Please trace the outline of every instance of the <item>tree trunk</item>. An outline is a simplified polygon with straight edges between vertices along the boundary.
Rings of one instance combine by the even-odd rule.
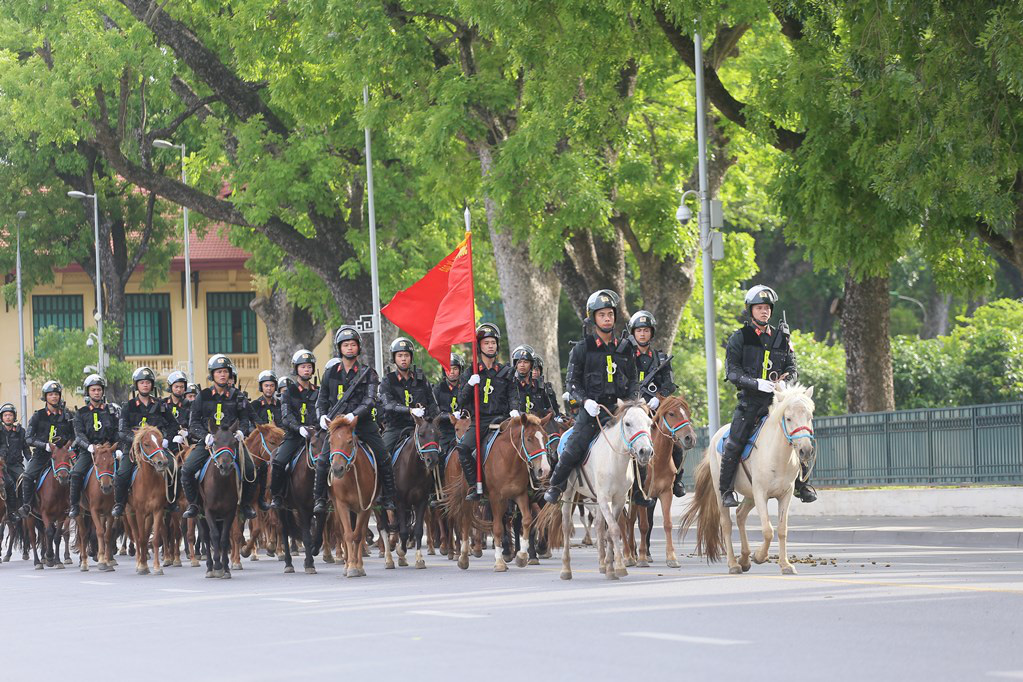
[[[657,322],[656,339],[653,345],[661,348],[670,355],[678,328],[683,309],[692,293],[695,281],[695,258],[691,255],[680,261],[669,255],[659,257],[650,251],[638,252],[634,250],[642,274],[640,286],[644,308],[652,312]]]
[[[323,324],[313,320],[307,311],[290,303],[282,289],[276,286],[269,293],[259,292],[249,305],[263,321],[267,329],[270,350],[272,369],[280,377],[292,374],[291,358],[296,351],[301,348],[313,349],[324,337],[325,331]],[[320,367],[328,358],[323,358],[318,360]]]
[[[560,394],[562,385],[557,344],[558,320],[558,307],[561,285],[553,271],[540,268],[532,263],[527,244],[516,244],[510,231],[499,227],[500,218],[496,204],[489,195],[484,194],[484,205],[503,300],[507,329],[502,346],[508,351],[520,344],[531,344],[545,359],[545,372],[555,391]],[[492,149],[482,142],[475,145],[482,176],[485,181],[493,166]]]
[[[952,295],[933,291],[927,301],[927,308],[926,323],[922,331],[921,338],[930,339],[945,335],[949,332],[950,315],[952,299]]]
[[[586,228],[574,234],[565,243],[565,258],[554,266],[554,271],[581,320],[583,319],[586,300],[593,291],[603,288],[609,288],[624,296],[626,286],[625,279],[625,249],[621,230],[612,221],[613,233],[608,240],[594,234]],[[623,304],[623,314],[627,311]]]
[[[890,411],[894,409],[893,375],[889,332],[890,310],[888,277],[871,277],[858,281],[847,274],[841,318],[846,357],[847,407],[849,413]]]

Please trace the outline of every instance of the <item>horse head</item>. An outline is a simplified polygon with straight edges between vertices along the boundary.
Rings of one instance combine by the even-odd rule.
[[[335,478],[340,478],[354,464],[356,442],[354,431],[358,420],[358,416],[351,422],[346,421],[343,415],[334,418],[328,425],[329,461],[329,466]]]
[[[647,466],[653,454],[653,447],[650,432],[653,423],[651,414],[643,401],[624,403],[616,412],[621,438],[629,453],[633,455],[640,466]]]
[[[460,439],[466,433],[467,433],[471,425],[471,418],[468,413],[469,412],[463,410],[459,413],[452,414],[448,417],[455,430],[456,440]]]
[[[798,384],[787,385],[779,385],[776,389],[771,411],[771,416],[777,416],[784,435],[790,446],[796,451],[801,463],[805,466],[813,461],[815,450],[815,438],[812,421],[813,413],[815,407],[812,399],[814,387],[804,387]]]
[[[439,444],[440,438],[439,422],[443,417],[438,416],[431,420],[413,416],[415,425],[414,438],[415,445],[418,455],[428,470],[438,466],[440,462],[441,449]]]
[[[284,430],[273,424],[266,424],[257,424],[253,430],[245,440],[245,446],[254,457],[265,462],[271,460],[286,436]]]
[[[94,446],[92,455],[94,470],[94,474],[98,481],[100,489],[103,494],[109,494],[113,492],[113,483],[115,468],[115,455],[117,448],[116,443],[102,443]]]
[[[53,442],[54,448],[51,454],[52,458],[51,465],[56,481],[63,486],[68,484],[73,462],[74,454],[70,448],[70,443],[62,439],[59,439]]]
[[[153,467],[157,473],[162,474],[171,468],[171,457],[169,453],[163,446],[163,437],[159,429],[151,426],[142,426],[137,429],[133,438],[133,449],[141,459]]]
[[[697,438],[691,419],[691,410],[688,404],[682,397],[672,396],[663,399],[654,417],[655,427],[663,434],[668,436],[683,449],[691,449],[695,446]]]
[[[237,420],[228,426],[222,425],[218,426],[211,421],[208,428],[214,439],[213,445],[208,448],[213,464],[220,475],[229,476],[234,472],[239,444],[235,435],[239,427],[238,421]]]

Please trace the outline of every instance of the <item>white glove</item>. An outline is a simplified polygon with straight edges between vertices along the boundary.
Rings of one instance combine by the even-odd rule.
[[[591,399],[586,399],[583,406],[585,410],[590,416],[595,418],[599,413],[599,405],[595,401]]]
[[[53,447],[52,443],[47,442],[45,448],[47,452],[53,452]]]
[[[649,407],[651,411],[655,411],[658,407],[660,403],[658,396],[653,396],[648,403],[648,407]]]
[[[517,410],[511,410],[509,413],[509,417],[513,418],[519,418],[521,415],[519,411]]]
[[[470,376],[467,382],[469,386],[477,386],[480,382],[480,377],[477,373]]]
[[[299,429],[300,436],[303,438],[308,438],[309,436],[309,432],[307,428],[303,426]]]
[[[567,391],[562,394],[562,400],[566,402],[569,402],[571,398],[570,393]]]
[[[425,408],[417,407],[410,409],[410,413],[415,417],[419,418],[423,418],[425,415]]]
[[[123,456],[123,452],[119,449],[115,451],[115,456],[119,461]]]
[[[773,393],[775,389],[775,383],[765,379],[756,379],[757,385],[758,390],[762,392],[769,393]]]
[[[354,414],[352,413],[348,413],[344,415],[344,420],[348,423],[352,423],[354,422],[356,418]]]
[[[179,430],[178,434],[182,439],[187,438],[188,434],[188,430],[183,428]]]
[[[167,440],[168,439],[163,439],[162,442],[162,446],[163,448],[167,448],[169,444]]]
[[[177,435],[173,438],[173,442],[180,445],[184,445],[186,441],[184,437],[180,435]]]
[[[211,448],[214,444],[214,438],[212,434],[207,434],[205,437],[204,441],[206,446]]]
[[[89,453],[94,453],[95,448],[94,444],[90,444],[87,449]]]
[[[244,441],[245,435],[244,437],[244,433],[240,430],[237,430],[234,435],[235,438],[240,442]]]
[[[322,430],[327,430],[329,425],[330,421],[327,415],[323,415],[320,419],[319,425]]]

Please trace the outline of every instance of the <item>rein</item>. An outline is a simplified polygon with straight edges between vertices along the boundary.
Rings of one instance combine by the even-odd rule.
[[[339,449],[337,450],[330,450],[328,464],[330,467],[329,472],[328,487],[332,485],[333,473],[333,464],[336,456],[342,456],[345,460],[345,464],[342,471],[341,478],[353,467],[358,450],[362,446],[358,439],[353,432],[353,446],[351,454]],[[372,493],[368,502],[364,506],[360,481],[357,470],[354,475],[358,504],[361,512],[367,511],[372,507],[373,501]],[[373,467],[374,479],[373,491],[375,492],[378,486],[379,480],[379,474],[377,467]]]
[[[433,453],[439,454],[441,450],[439,443],[435,441],[429,441],[425,443],[421,442],[419,434],[419,425],[416,424],[414,432],[414,441],[419,457],[425,465],[427,461],[426,455]]]

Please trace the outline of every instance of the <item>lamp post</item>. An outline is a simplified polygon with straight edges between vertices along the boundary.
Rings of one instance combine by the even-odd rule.
[[[17,211],[17,242],[16,265],[16,281],[18,320],[19,343],[19,368],[20,406],[22,419],[27,419],[27,388],[25,370],[25,344],[23,314],[23,306],[20,239],[21,235],[21,221],[26,215],[26,211]]]
[[[191,275],[189,245],[189,214],[187,206],[182,205],[183,219],[184,269],[186,285],[185,290],[186,320],[188,360],[188,374],[191,381],[196,381],[194,361],[192,284]],[[166,140],[158,139],[153,141],[153,147],[164,149],[180,149],[181,155],[181,181],[183,185],[187,185],[187,181],[185,164],[186,152],[185,144],[178,145]]]
[[[367,187],[371,273],[371,290],[373,301],[372,311],[374,333],[375,367],[379,375],[383,375],[383,360],[381,319],[376,234],[373,167],[371,147],[371,130],[367,122],[364,132],[365,144]],[[363,93],[364,106],[368,109],[369,101],[368,86],[364,86]]]
[[[92,199],[93,209],[95,244],[95,270],[96,304],[97,308],[95,318],[97,325],[98,349],[98,374],[103,375],[104,361],[103,318],[102,284],[100,277],[100,248],[98,214],[98,199],[97,194],[88,194],[78,191],[68,191],[67,196],[78,199]]]

